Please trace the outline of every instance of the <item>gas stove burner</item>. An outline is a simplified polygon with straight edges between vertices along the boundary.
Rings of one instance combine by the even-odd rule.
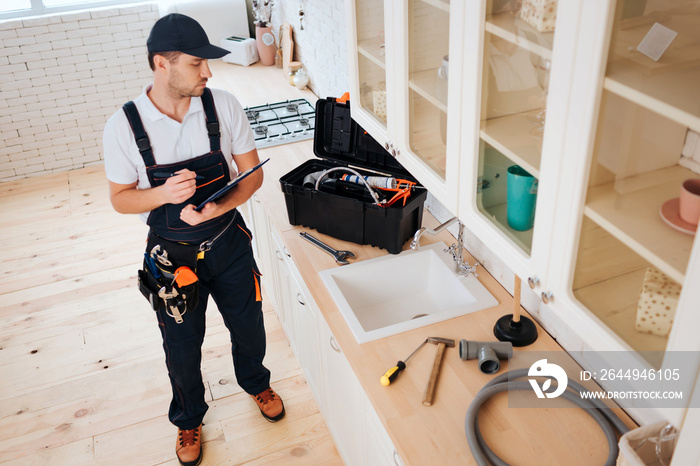
[[[315,125],[315,108],[307,99],[295,99],[244,108],[248,121],[253,131],[256,147],[260,149],[282,144],[305,140],[313,138]]]

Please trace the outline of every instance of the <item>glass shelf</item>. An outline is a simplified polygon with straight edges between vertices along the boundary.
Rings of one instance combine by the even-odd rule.
[[[448,78],[450,6],[449,2],[444,0],[410,0],[408,4],[408,22],[409,26],[408,49],[408,88],[405,95],[408,106],[408,124],[409,148],[428,168],[442,179],[446,179],[447,146],[446,141],[448,103],[447,94]]]
[[[537,114],[542,110],[535,110],[483,121],[480,133],[481,139],[493,147],[534,176],[539,178],[539,170],[542,146],[542,137],[538,135],[533,135],[532,131],[537,129]]]
[[[382,43],[377,40],[371,41],[367,40],[359,43],[358,46],[358,52],[363,56],[368,59],[372,62],[379,67],[384,70],[386,69],[384,51],[384,47]]]
[[[515,45],[538,55],[548,60],[552,60],[552,53],[554,36],[554,32],[540,32],[536,29],[510,12],[504,12],[486,16],[485,30],[489,33],[499,37]]]
[[[387,125],[386,97],[385,70],[376,65],[374,61],[366,58],[360,54],[358,58],[358,67],[361,79],[360,105],[370,113],[385,126]]]
[[[443,11],[449,14],[449,10],[450,4],[449,0],[421,0],[423,4],[424,3],[430,5]]]
[[[412,73],[409,76],[409,88],[416,92],[424,98],[430,103],[438,108],[442,112],[446,114],[447,112],[447,97],[445,92],[442,97],[438,88],[439,84],[437,77],[438,75],[438,68]]]
[[[676,281],[682,283],[692,247],[694,237],[674,230],[665,223],[660,216],[659,211],[663,203],[678,196],[680,186],[683,180],[698,176],[684,167],[673,166],[593,187],[588,193],[584,214],[663,272]]]
[[[697,2],[687,2],[679,7],[652,11],[643,16],[631,18],[616,22],[608,62],[606,77],[604,84],[606,90],[613,92],[696,131],[700,131],[700,39],[700,11],[697,7]],[[676,37],[657,62],[638,51],[637,47],[647,34],[653,24],[658,22],[678,33]]]
[[[653,80],[638,81],[626,78],[625,74],[630,70],[617,70],[604,80],[604,89],[614,93],[628,100],[636,102],[648,109],[686,126],[696,132],[700,132],[700,118],[691,112],[698,110],[696,105],[700,100],[700,87],[696,84],[700,82],[700,71],[685,73],[683,81],[688,81],[681,83],[676,87],[673,86],[673,76],[668,76]],[[663,92],[658,90],[664,88]]]
[[[657,369],[661,362],[659,357],[650,352],[663,352],[668,342],[668,337],[638,331],[635,327],[637,316],[637,306],[647,268],[653,265],[637,254],[625,244],[594,222],[585,217],[583,224],[577,260],[577,271],[572,289],[574,296],[595,316],[600,320],[634,351],[648,352],[644,355],[656,358],[648,361]]]
[[[678,300],[668,299],[667,293],[678,295],[679,284],[683,284],[695,236],[680,232],[670,226],[660,215],[661,208],[667,201],[678,198],[682,181],[700,176],[679,163],[688,128],[700,131],[700,27],[700,2],[640,2],[647,10],[636,12],[637,16],[623,19],[625,2],[618,0],[598,116],[595,145],[590,158],[587,194],[583,211],[572,288],[574,295],[584,306],[633,350],[663,353],[668,343],[668,321],[672,321]],[[677,32],[677,36],[657,62],[636,49],[657,21]],[[651,281],[651,272],[663,286],[653,297],[645,297],[643,287]],[[639,326],[650,315],[657,327],[651,335],[649,328]],[[658,368],[662,358],[658,357],[651,364]]]
[[[369,0],[356,0],[355,5],[356,14],[357,54],[358,77],[360,84],[359,106],[366,110],[383,126],[387,127],[386,86],[386,67],[384,43],[384,7],[383,2],[376,2]]]
[[[549,73],[551,66],[554,32],[543,33],[518,18],[516,10],[487,14],[485,22],[483,74],[481,96],[479,180],[477,191],[477,206],[482,215],[494,225],[520,249],[530,256],[535,225],[524,231],[515,230],[508,222],[508,168],[516,165],[534,177],[536,184],[540,176]],[[528,212],[534,212],[524,199],[529,199],[526,194],[510,200],[512,209],[519,202],[526,202]]]
[[[444,114],[430,101],[412,89],[409,92],[409,142],[412,150],[431,170],[444,179],[446,175],[446,144],[441,131],[441,118]]]

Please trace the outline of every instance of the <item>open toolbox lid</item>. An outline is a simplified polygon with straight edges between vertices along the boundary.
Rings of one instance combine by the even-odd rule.
[[[350,103],[345,94],[342,98],[338,99],[331,97],[317,100],[315,112],[314,153],[319,158],[340,161],[347,165],[366,168],[395,175],[401,175],[413,179],[412,175],[376,140],[351,118]]]

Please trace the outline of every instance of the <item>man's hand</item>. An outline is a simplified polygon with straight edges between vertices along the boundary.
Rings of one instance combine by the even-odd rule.
[[[224,214],[227,210],[213,202],[208,202],[199,212],[195,210],[196,206],[190,204],[184,207],[180,214],[180,218],[189,225],[194,226]]]
[[[177,172],[164,183],[161,187],[164,203],[177,204],[184,202],[193,196],[196,190],[196,173],[188,169],[184,169]]]
[[[151,211],[165,204],[181,204],[193,196],[196,190],[196,173],[190,170],[183,169],[167,179],[165,183],[155,188],[137,189],[138,182],[127,184],[119,184],[109,181],[110,199],[115,210],[120,213],[127,214],[137,214]]]
[[[215,203],[213,202],[207,203],[200,212],[195,211],[195,206],[190,204],[184,207],[180,214],[180,219],[192,226],[197,225],[216,217],[220,216],[246,202],[258,188],[262,185],[263,179],[263,170],[261,169],[253,173],[245,179],[240,182],[236,187]],[[259,163],[259,159],[256,148],[249,152],[238,155],[233,155],[234,161],[239,171],[243,172],[253,167]]]

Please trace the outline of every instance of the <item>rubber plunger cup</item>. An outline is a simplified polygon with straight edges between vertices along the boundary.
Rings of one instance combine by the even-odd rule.
[[[518,347],[526,346],[531,344],[537,339],[538,335],[537,329],[533,321],[527,317],[520,315],[520,279],[517,275],[515,276],[513,314],[505,315],[498,320],[494,327],[494,335],[500,341],[506,341],[512,343],[513,346]]]

